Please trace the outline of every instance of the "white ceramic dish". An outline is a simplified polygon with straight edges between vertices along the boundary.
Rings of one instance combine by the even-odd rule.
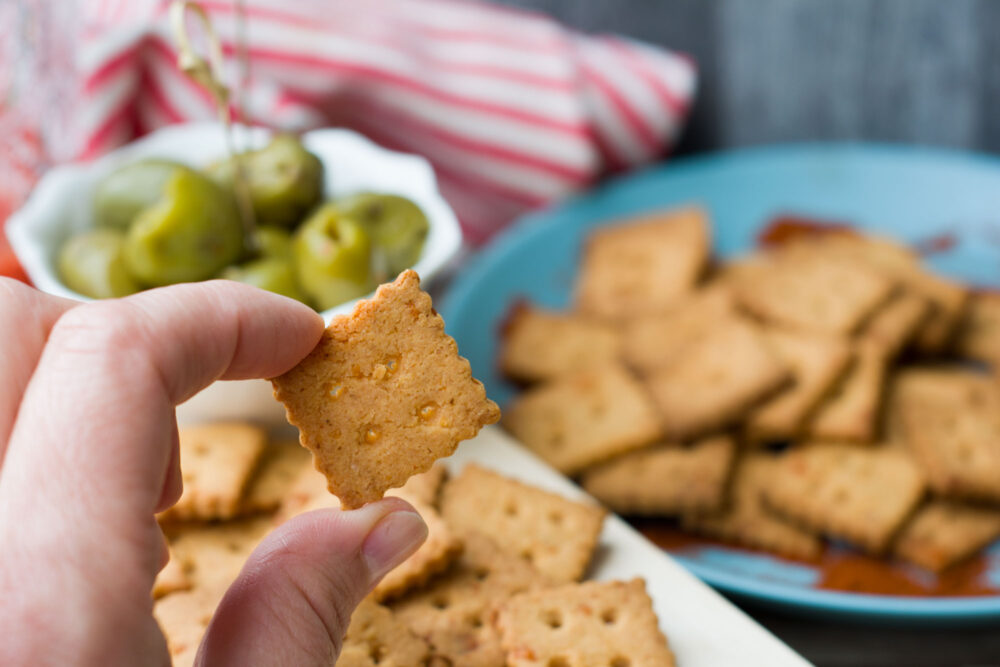
[[[55,263],[59,247],[73,233],[93,227],[92,194],[98,182],[117,167],[145,158],[159,157],[201,167],[225,155],[225,139],[219,123],[194,123],[168,126],[91,163],[54,167],[40,180],[25,205],[10,218],[5,228],[12,247],[32,282],[42,291],[79,300],[89,300],[64,286],[58,276]],[[425,282],[433,279],[457,255],[462,243],[461,231],[453,211],[439,193],[432,167],[421,157],[386,150],[351,130],[325,129],[306,132],[302,138],[306,147],[320,158],[324,165],[325,196],[336,197],[362,191],[371,191],[403,195],[418,204],[430,221],[430,229],[420,261],[413,267]],[[235,406],[251,406],[251,414],[264,421],[283,413],[271,396],[270,384],[259,381],[216,383],[180,408],[194,417],[222,418]],[[252,149],[266,144],[272,133],[262,128],[238,128],[238,138]],[[322,313],[325,320],[352,309],[356,301],[348,302]]]

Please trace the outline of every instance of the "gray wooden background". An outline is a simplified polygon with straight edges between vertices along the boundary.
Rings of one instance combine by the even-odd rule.
[[[912,142],[1000,152],[1000,3],[995,0],[500,0],[508,4],[545,11],[568,24],[587,31],[620,33],[690,53],[700,64],[701,88],[692,121],[681,147],[682,152],[752,144],[806,140],[851,139]]]
[[[701,91],[678,153],[687,153],[754,144],[810,140],[868,140],[917,143],[1000,152],[1000,0],[499,0],[511,5],[542,10],[586,32],[617,32],[689,53],[700,63]],[[919,628],[821,620],[741,602],[749,613],[810,660],[820,666],[890,666],[923,667],[1000,665],[1000,625],[957,624]]]

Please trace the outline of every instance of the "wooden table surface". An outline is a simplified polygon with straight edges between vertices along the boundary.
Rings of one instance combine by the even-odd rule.
[[[692,119],[678,152],[690,153],[743,145],[809,140],[865,140],[910,142],[1000,152],[1000,0],[501,0],[510,4],[544,11],[570,25],[586,31],[619,33],[688,52],[698,61],[701,75],[700,88]],[[879,667],[1000,666],[1000,623],[987,626],[904,628],[823,621],[743,603],[742,608],[812,662],[825,667]]]

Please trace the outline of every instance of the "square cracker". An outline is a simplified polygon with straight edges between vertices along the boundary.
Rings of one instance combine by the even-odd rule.
[[[615,513],[638,515],[672,515],[687,511],[708,511],[717,509],[722,505],[735,451],[735,444],[730,437],[719,436],[702,440],[690,446],[662,445],[627,454],[584,472],[581,482],[583,488]]]
[[[816,560],[822,549],[822,541],[813,534],[775,515],[764,507],[762,494],[774,475],[777,460],[772,454],[761,452],[752,452],[744,455],[737,461],[732,476],[729,505],[720,511],[708,513],[685,513],[682,517],[682,525],[687,530],[753,548],[763,549],[784,556],[807,560]]]
[[[525,382],[533,382],[549,379],[616,360],[620,354],[621,342],[619,332],[608,323],[571,314],[554,312],[519,303],[510,314],[503,329],[500,365],[503,372],[513,379]]]
[[[228,587],[239,573],[249,556],[273,526],[269,517],[258,517],[217,524],[188,524],[171,527],[167,532],[170,549],[194,588]]]
[[[174,593],[157,600],[153,606],[153,615],[165,636],[173,667],[190,667],[194,664],[199,646],[216,608],[226,589],[197,587],[193,589]]]
[[[877,271],[821,253],[784,249],[765,256],[762,261],[742,267],[739,271],[739,279],[731,281],[738,301],[742,306],[760,319],[789,328],[844,335],[854,332],[889,298],[895,287],[893,281]]]
[[[675,361],[646,377],[646,384],[660,413],[667,438],[686,440],[723,428],[739,421],[753,407],[770,396],[791,378],[789,370],[761,334],[759,327],[744,318],[731,317],[716,322],[716,326],[702,338],[688,347]]]
[[[478,530],[497,536],[503,549],[530,562],[542,573],[554,581],[572,581],[582,577],[597,543],[605,513],[602,508],[569,500],[557,495],[502,476],[470,463],[460,475],[446,485],[442,497],[442,516],[459,531]]]
[[[914,368],[901,371],[895,379],[893,389],[895,418],[901,422],[904,440],[927,475],[931,487],[937,494],[948,497],[1000,502],[1000,387],[994,378],[971,370],[956,368]]]
[[[931,313],[931,302],[924,297],[905,288],[900,290],[861,327],[860,336],[882,346],[888,357],[894,358],[912,342]]]
[[[427,642],[417,636],[387,608],[366,597],[353,613],[343,641],[342,650],[334,667],[413,667],[426,664],[430,656],[430,650]]]
[[[386,495],[394,495],[400,497],[414,504],[420,503],[434,508],[438,507],[439,495],[444,483],[448,476],[448,472],[446,466],[440,463],[435,463],[428,471],[412,476],[401,488],[389,490]]]
[[[574,474],[588,466],[654,442],[660,435],[660,422],[652,401],[638,381],[620,364],[615,363],[596,368],[583,370],[554,380],[527,391],[515,398],[505,410],[504,425],[514,436],[563,473]]]
[[[164,520],[197,520],[230,519],[238,514],[244,491],[265,449],[267,437],[263,429],[244,423],[216,423],[182,428],[179,432],[181,473],[184,489],[178,502],[159,516]]]
[[[499,408],[487,398],[482,384],[472,377],[468,361],[458,355],[456,342],[444,332],[444,322],[431,306],[431,297],[420,289],[417,273],[407,269],[393,283],[380,286],[373,299],[358,302],[351,315],[334,316],[315,349],[293,369],[273,380],[276,398],[285,404],[288,420],[300,429],[300,441],[316,455],[317,468],[326,475],[330,491],[339,497],[344,508],[355,508],[382,497],[387,489],[400,486],[412,475],[428,470],[435,460],[452,454],[460,441],[473,437],[485,425],[499,420]]]
[[[708,220],[703,210],[692,207],[636,218],[592,232],[585,245],[576,290],[576,301],[579,312],[589,316],[612,319],[668,309],[679,297],[691,290],[706,267],[711,248],[711,241]]]
[[[588,582],[523,593],[512,598],[501,607],[496,622],[507,657],[507,665],[513,667],[590,666],[668,667],[676,664],[659,624],[642,579],[627,581]]]
[[[341,506],[339,498],[329,492],[327,485],[326,478],[310,466],[302,470],[286,495],[279,509],[274,516],[274,524],[279,524],[299,514],[319,509],[333,508],[338,510]]]
[[[703,288],[682,299],[677,305],[662,313],[645,313],[624,321],[622,333],[622,347],[623,357],[627,364],[640,373],[647,374],[664,366],[676,358],[679,352],[711,330],[719,320],[733,313],[735,308],[730,289],[722,284],[714,284]]]
[[[813,443],[791,449],[780,457],[771,480],[763,489],[763,496],[768,507],[813,531],[847,541],[875,554],[881,553],[917,506],[925,490],[924,475],[904,452],[886,447],[862,448],[850,444],[832,443]]]
[[[312,467],[309,464],[311,458],[309,452],[296,442],[270,442],[266,447],[256,472],[251,479],[240,503],[240,514],[249,514],[273,511],[279,507],[302,471]]]
[[[778,355],[791,369],[794,380],[793,384],[753,410],[746,420],[746,432],[753,441],[777,441],[790,439],[800,434],[804,422],[844,373],[852,359],[852,349],[845,340],[835,337],[774,329],[767,329],[765,333],[766,338]]]
[[[808,437],[817,440],[871,442],[877,439],[881,406],[883,400],[888,360],[884,349],[880,344],[865,340],[858,340],[854,346],[855,350],[853,363],[835,386],[830,394],[817,406],[805,428]]]
[[[390,608],[414,633],[428,641],[434,654],[449,660],[451,664],[466,667],[494,667],[505,663],[497,634],[491,622],[496,606],[514,594],[550,584],[539,572],[522,558],[511,556],[485,535],[472,531],[461,534],[466,546],[461,557],[450,569],[434,578],[424,587],[390,604]]]
[[[932,571],[939,572],[970,556],[1000,537],[1000,509],[992,507],[983,507],[936,499],[924,505],[903,528],[896,540],[893,549],[893,555]]]
[[[1000,366],[1000,293],[982,291],[973,294],[966,313],[959,327],[955,343],[955,349],[960,356]]]

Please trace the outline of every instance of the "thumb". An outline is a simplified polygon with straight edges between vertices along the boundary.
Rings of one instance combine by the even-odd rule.
[[[415,551],[425,539],[428,531],[422,519],[409,504],[397,498],[387,498],[354,511],[318,510],[297,516],[277,528],[259,544],[218,606],[198,653],[198,665],[334,665],[353,610],[387,572]]]

